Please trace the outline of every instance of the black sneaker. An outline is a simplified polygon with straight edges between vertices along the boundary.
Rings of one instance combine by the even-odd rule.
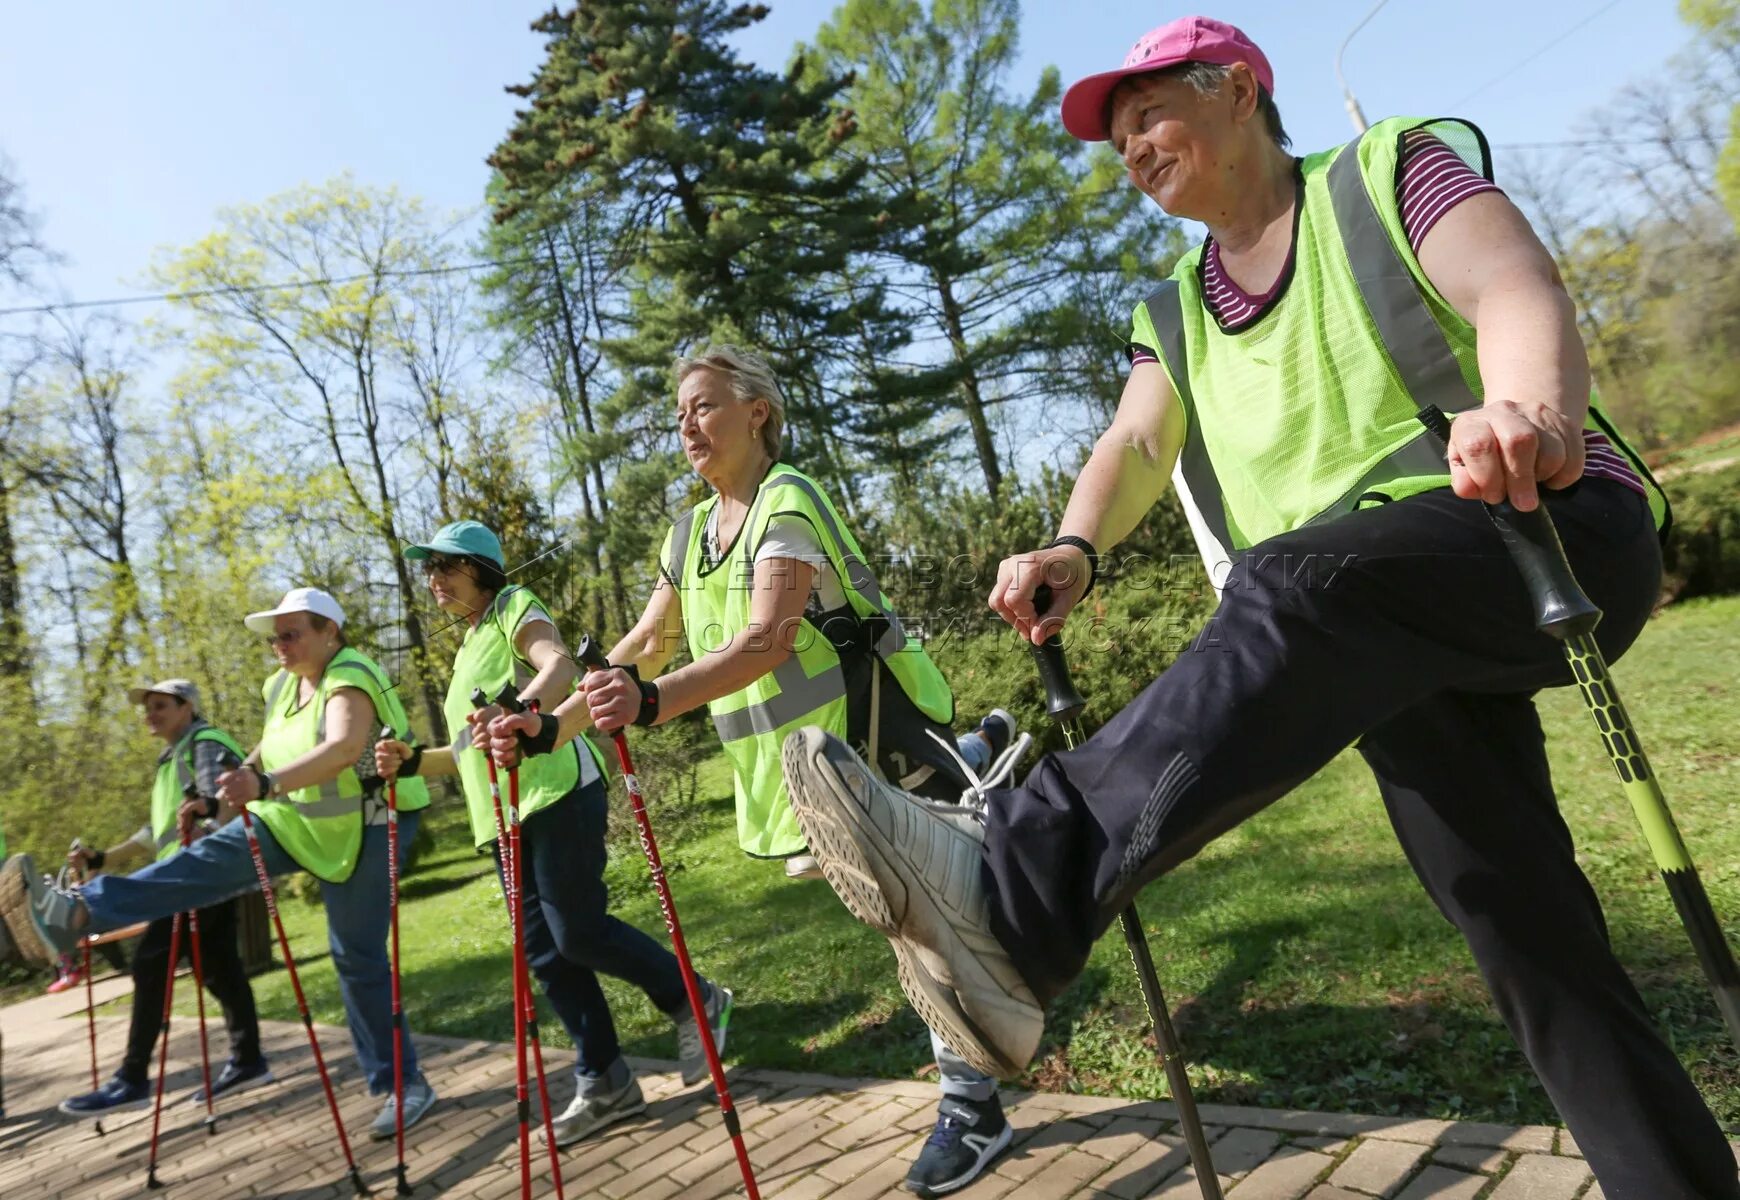
[[[265,1059],[261,1058],[250,1064],[239,1064],[233,1059],[227,1061],[219,1075],[212,1085],[212,1096],[214,1101],[230,1093],[254,1085],[274,1082],[275,1078]],[[192,1100],[196,1103],[203,1103],[205,1099],[205,1090],[203,1084],[192,1093]]]
[[[94,1091],[69,1098],[58,1105],[58,1111],[66,1115],[78,1117],[101,1116],[110,1112],[148,1107],[151,1096],[150,1087],[144,1083],[133,1083],[117,1076]]]
[[[998,1096],[994,1095],[984,1102],[945,1096],[941,1103],[936,1126],[905,1179],[905,1187],[922,1197],[935,1197],[954,1192],[972,1183],[1011,1142],[1012,1130],[1004,1115]]]

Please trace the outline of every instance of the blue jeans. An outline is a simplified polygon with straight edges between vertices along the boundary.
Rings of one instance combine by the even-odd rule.
[[[348,880],[340,884],[320,882],[328,922],[329,942],[354,1049],[372,1094],[384,1094],[392,1088],[392,1027],[388,934],[387,831],[384,825],[366,827],[357,866]],[[235,820],[170,856],[127,876],[99,875],[79,892],[91,916],[89,932],[101,932],[195,908],[203,908],[259,888],[242,821]],[[276,878],[303,868],[275,841],[263,822],[252,822],[267,872]],[[421,812],[399,814],[400,859],[416,834]],[[407,1024],[404,1039],[404,1073],[407,1080],[418,1078],[416,1052]]]
[[[583,1089],[587,1081],[607,1074],[622,1056],[617,1033],[598,975],[599,971],[637,986],[662,1013],[675,1018],[687,1012],[687,996],[677,958],[664,945],[608,913],[608,890],[603,880],[608,792],[603,780],[596,780],[525,818],[520,830],[523,877],[521,884],[528,966],[577,1048],[576,1071]]]

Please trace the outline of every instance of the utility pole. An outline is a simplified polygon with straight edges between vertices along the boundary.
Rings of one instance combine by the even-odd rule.
[[[1347,112],[1356,132],[1362,134],[1367,130],[1369,124],[1342,70],[1342,59],[1347,47],[1357,33],[1362,28],[1384,7],[1388,0],[1377,0],[1377,2],[1347,34],[1336,53],[1334,63],[1334,70],[1341,87]]]

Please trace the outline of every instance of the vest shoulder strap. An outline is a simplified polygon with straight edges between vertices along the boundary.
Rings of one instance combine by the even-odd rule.
[[[1327,170],[1327,186],[1345,255],[1367,312],[1407,392],[1421,410],[1432,407],[1448,414],[1478,407],[1480,401],[1466,381],[1443,330],[1396,245],[1391,229],[1379,214],[1360,164],[1365,133],[1345,145]],[[1393,179],[1382,184],[1393,187]]]

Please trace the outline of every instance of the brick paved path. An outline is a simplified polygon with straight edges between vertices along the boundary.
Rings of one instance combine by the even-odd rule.
[[[1600,1200],[1601,1192],[1567,1134],[1553,1129],[1209,1106],[1203,1108],[1228,1200]],[[201,1133],[203,1108],[186,1099],[198,1080],[196,1023],[175,1019],[159,1172],[169,1195],[206,1200],[245,1196],[340,1200],[351,1193],[301,1026],[267,1021],[263,1034],[279,1083],[238,1094],[219,1106],[219,1135]],[[919,1083],[845,1079],[746,1069],[733,1072],[732,1085],[763,1194],[788,1200],[892,1198],[934,1119],[935,1089]],[[9,1200],[61,1197],[89,1200],[144,1194],[150,1110],[113,1115],[99,1137],[89,1122],[60,1118],[53,1105],[89,1083],[86,1045],[81,994],[37,999],[2,1010],[6,1123],[0,1126],[0,1195]],[[1195,1200],[1200,1196],[1169,1103],[1017,1092],[1010,1107],[1016,1142],[990,1175],[961,1194],[964,1200],[1088,1200]],[[740,1179],[709,1090],[680,1090],[668,1062],[638,1061],[649,1103],[647,1114],[564,1153],[567,1196],[631,1200],[698,1200],[740,1194]],[[418,1197],[512,1198],[519,1193],[510,1047],[419,1035],[425,1070],[442,1098],[427,1120],[408,1136],[407,1160]],[[393,1144],[368,1142],[365,1126],[379,1108],[359,1083],[345,1031],[321,1026],[322,1045],[335,1069],[341,1108],[366,1180],[380,1197],[392,1194]],[[99,1021],[99,1061],[105,1078],[113,1070],[126,1032],[122,1020]],[[553,1088],[559,1107],[569,1098],[565,1054]],[[100,984],[98,1001],[127,993],[127,979]],[[547,1157],[541,1157],[536,1195],[549,1195]]]

